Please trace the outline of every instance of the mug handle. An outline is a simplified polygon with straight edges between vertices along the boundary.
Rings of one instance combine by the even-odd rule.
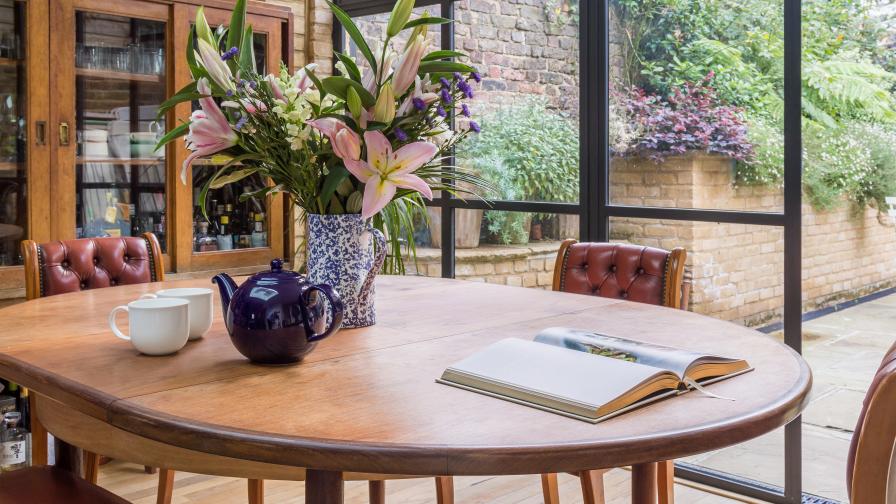
[[[110,328],[115,335],[119,338],[129,341],[131,340],[130,336],[124,334],[118,329],[115,318],[117,313],[121,311],[128,312],[128,307],[123,305],[116,307],[110,312],[108,320]]]
[[[371,226],[369,232],[373,235],[375,242],[375,254],[372,266],[368,273],[366,278],[359,291],[358,295],[359,299],[364,299],[370,289],[371,289],[376,276],[383,266],[386,256],[386,240],[382,232]]]
[[[156,299],[159,297],[155,294],[150,293],[146,293],[137,298],[142,300],[145,299]]]
[[[308,302],[308,297],[311,291],[315,290],[321,293],[328,301],[332,314],[332,318],[330,324],[322,334],[313,334],[310,328],[307,311],[303,310],[305,315],[306,331],[312,335],[307,336],[307,342],[315,342],[324,339],[332,334],[341,327],[344,307],[342,300],[332,287],[326,284],[311,285],[304,293],[305,303],[301,306],[304,308]]]

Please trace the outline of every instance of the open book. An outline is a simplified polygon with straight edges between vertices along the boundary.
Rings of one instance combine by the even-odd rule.
[[[461,388],[595,423],[656,400],[678,394],[752,370],[745,360],[711,355],[567,328],[549,328],[538,334],[534,341],[511,338],[502,340],[449,367],[437,382]]]

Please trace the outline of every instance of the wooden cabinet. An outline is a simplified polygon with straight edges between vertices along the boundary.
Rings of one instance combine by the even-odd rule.
[[[126,236],[153,230],[161,239],[167,271],[184,272],[266,264],[271,258],[291,255],[291,219],[286,218],[282,196],[240,203],[238,195],[268,182],[248,178],[242,186],[213,191],[206,212],[213,217],[204,240],[197,244],[197,236],[206,228],[197,205],[198,189],[214,170],[210,160],[197,162],[181,183],[181,166],[188,153],[181,140],[157,151],[153,147],[161,131],[190,117],[191,104],[182,104],[163,117],[157,117],[159,103],[191,80],[185,57],[187,36],[199,5],[205,6],[206,15],[213,27],[228,22],[232,2],[213,0],[0,0],[0,290],[23,285],[19,243],[24,237],[41,241],[98,236]],[[254,26],[256,59],[260,70],[277,71],[280,60],[292,66],[292,22],[290,9],[256,2],[249,7],[249,22]]]

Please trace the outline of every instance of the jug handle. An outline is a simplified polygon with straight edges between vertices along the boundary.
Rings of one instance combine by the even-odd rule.
[[[324,339],[332,334],[341,327],[343,316],[344,306],[342,300],[332,287],[326,284],[311,285],[305,292],[303,296],[305,302],[302,306],[305,317],[305,322],[308,333],[312,335],[307,336],[307,342],[315,342]],[[305,307],[307,305],[309,293],[314,290],[320,292],[327,300],[332,314],[332,318],[328,327],[320,334],[313,334],[308,323],[308,316]]]
[[[382,232],[371,226],[369,232],[373,235],[375,242],[375,255],[372,266],[368,273],[366,278],[359,291],[359,299],[364,299],[369,290],[371,289],[376,276],[383,266],[386,256],[386,240]]]

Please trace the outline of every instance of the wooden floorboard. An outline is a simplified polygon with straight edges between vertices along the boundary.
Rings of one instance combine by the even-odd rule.
[[[455,480],[456,503],[461,504],[542,504],[540,479],[536,476],[500,477],[462,477]],[[245,480],[184,473],[176,473],[173,504],[247,504],[247,484]],[[135,504],[155,504],[158,476],[145,474],[141,466],[117,461],[101,466],[99,484]],[[387,503],[427,504],[435,502],[435,484],[431,478],[390,481],[386,483]],[[265,504],[304,504],[304,484],[299,482],[267,481],[265,487]],[[617,469],[605,474],[605,488],[608,504],[621,504],[630,502],[630,474],[627,470]],[[676,501],[681,504],[733,504],[741,501],[726,498],[683,485],[676,484]],[[579,481],[571,475],[560,475],[559,480],[561,502],[565,504],[582,503]],[[366,482],[346,482],[345,496],[347,504],[367,504],[368,491]]]

